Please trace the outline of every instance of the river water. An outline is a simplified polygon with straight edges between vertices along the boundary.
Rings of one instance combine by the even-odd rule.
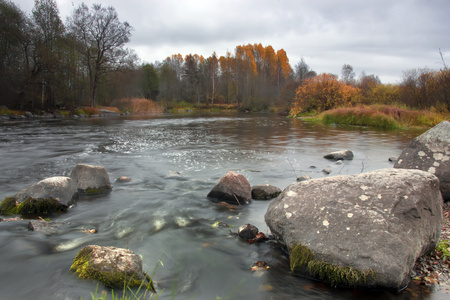
[[[206,195],[227,171],[236,171],[244,175],[252,185],[267,183],[283,189],[303,174],[315,178],[342,174],[354,174],[393,166],[387,158],[399,155],[402,150],[420,131],[381,131],[365,128],[339,128],[268,115],[214,114],[195,114],[190,115],[167,115],[142,118],[18,121],[0,123],[0,199],[12,195],[44,178],[55,176],[68,176],[77,163],[105,166],[113,184],[113,191],[107,195],[81,198],[67,213],[52,217],[55,222],[67,222],[58,234],[48,235],[27,230],[28,221],[0,222],[0,299],[91,299],[90,293],[95,291],[97,283],[77,278],[69,269],[74,257],[81,248],[90,244],[128,248],[142,256],[145,270],[150,274],[157,268],[154,277],[158,291],[163,290],[158,299],[301,299],[423,299],[445,299],[441,292],[412,284],[403,292],[365,292],[329,287],[311,280],[290,275],[288,257],[281,247],[274,243],[248,244],[231,235],[242,225],[250,222],[269,235],[269,231],[263,219],[270,201],[253,201],[248,205],[232,208],[220,205],[207,199]],[[335,164],[322,157],[330,151],[352,149],[356,158],[343,164]],[[254,272],[249,269],[256,261],[265,261],[270,269]],[[114,183],[121,175],[133,178],[129,184]],[[82,229],[97,229],[97,234],[85,234]],[[325,168],[331,169],[331,175],[320,172]],[[213,226],[220,221],[229,226]],[[99,285],[99,292],[106,289]]]

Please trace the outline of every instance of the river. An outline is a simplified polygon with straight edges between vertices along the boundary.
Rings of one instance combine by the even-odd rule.
[[[445,299],[441,292],[412,284],[403,292],[367,292],[328,287],[309,279],[293,276],[289,272],[288,257],[281,247],[274,243],[248,244],[233,236],[239,226],[250,223],[269,235],[263,217],[270,201],[253,201],[248,205],[232,208],[216,204],[205,197],[224,174],[231,170],[243,174],[252,185],[268,183],[283,189],[303,174],[315,178],[343,174],[354,174],[394,166],[387,160],[391,156],[398,156],[406,145],[421,132],[404,130],[383,131],[357,127],[341,128],[268,115],[226,114],[193,114],[130,118],[117,118],[11,121],[0,123],[0,198],[10,196],[45,178],[55,176],[68,176],[77,163],[105,166],[114,188],[108,195],[81,198],[67,213],[52,217],[55,222],[68,222],[59,234],[51,235],[26,230],[28,221],[0,222],[0,299],[91,299],[90,293],[95,291],[97,282],[78,279],[69,269],[74,257],[81,248],[90,244],[128,248],[142,256],[145,270],[150,274],[156,269],[154,277],[158,291],[163,290],[158,299],[283,299]],[[330,151],[352,149],[355,159],[336,165],[322,157]],[[260,272],[249,270],[256,261],[265,261],[270,268]],[[125,184],[114,183],[121,176],[131,177],[132,181]],[[82,229],[97,229],[97,234],[85,234]],[[214,226],[219,220],[230,227]],[[320,172],[325,168],[331,169],[331,175]],[[106,289],[99,285],[99,292]]]

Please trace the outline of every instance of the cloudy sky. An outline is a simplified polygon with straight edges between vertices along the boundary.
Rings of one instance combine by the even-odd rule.
[[[128,48],[133,48],[144,62],[161,61],[173,54],[197,54],[209,57],[215,50],[218,56],[225,55],[226,51],[233,53],[237,45],[260,43],[264,46],[270,45],[276,50],[283,48],[287,53],[292,67],[299,62],[302,57],[311,68],[318,73],[326,72],[341,75],[342,64],[350,64],[358,76],[363,72],[378,75],[383,83],[400,83],[404,71],[419,68],[441,69],[443,65],[439,52],[441,48],[446,63],[450,65],[450,0],[375,0],[371,1],[355,0],[226,0],[84,0],[85,4],[100,3],[104,6],[113,6],[119,14],[119,19],[130,23],[134,29]],[[63,22],[83,0],[56,0]],[[13,0],[24,12],[31,13],[34,4],[34,0]]]

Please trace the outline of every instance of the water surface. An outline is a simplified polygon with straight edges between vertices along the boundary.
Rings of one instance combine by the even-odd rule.
[[[157,265],[155,279],[158,291],[165,289],[158,299],[215,299],[219,297],[234,299],[380,299],[408,299],[412,297],[436,299],[446,298],[440,293],[412,285],[405,291],[398,293],[385,292],[369,293],[344,289],[334,289],[308,279],[292,276],[289,271],[288,258],[282,247],[274,243],[250,245],[230,234],[243,224],[252,223],[265,233],[270,234],[264,222],[264,215],[270,201],[254,201],[249,205],[233,208],[222,206],[207,199],[206,195],[223,175],[230,170],[243,174],[252,185],[269,183],[283,189],[303,174],[316,178],[326,176],[320,171],[326,167],[332,170],[331,175],[360,173],[393,166],[387,159],[391,156],[398,156],[411,139],[421,133],[417,131],[382,131],[359,127],[349,128],[330,127],[269,115],[206,114],[202,115],[170,115],[137,119],[133,118],[7,122],[0,123],[0,156],[2,176],[0,176],[0,197],[10,196],[42,179],[53,176],[68,176],[77,163],[83,163],[104,166],[108,171],[114,190],[108,195],[80,199],[66,214],[55,216],[53,221],[68,222],[59,234],[50,236],[37,232],[28,232],[26,221],[0,223],[0,299],[91,299],[90,294],[97,287],[95,282],[78,279],[69,269],[73,259],[81,248],[90,244],[128,248],[142,256],[145,270],[151,274]],[[354,160],[336,164],[323,158],[328,152],[350,148],[355,154]],[[250,267],[259,260],[266,262],[271,268],[263,272],[251,272]],[[132,178],[131,183],[121,184],[113,182],[122,175]],[[85,234],[82,229],[97,228],[98,234]],[[213,226],[218,220],[226,223],[229,227]]]

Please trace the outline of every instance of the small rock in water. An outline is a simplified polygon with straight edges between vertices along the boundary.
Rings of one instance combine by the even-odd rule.
[[[126,183],[131,182],[132,179],[130,177],[122,176],[117,179],[116,180],[117,183]]]
[[[304,181],[309,180],[312,178],[308,175],[304,175],[302,176],[301,176],[297,178],[297,182],[301,182]]]
[[[269,200],[277,197],[282,191],[278,188],[274,186],[267,184],[263,184],[265,185],[257,185],[253,186],[251,191],[252,197],[252,199],[259,200]]]
[[[326,168],[322,170],[323,173],[327,175],[331,173],[332,172],[331,169]]]
[[[337,160],[352,160],[354,156],[352,151],[348,150],[344,150],[342,151],[338,151],[332,152],[324,156],[324,158],[328,159]]]
[[[246,224],[239,227],[238,232],[239,237],[240,237],[245,240],[250,240],[255,239],[259,231],[257,227],[251,224]]]
[[[398,161],[398,157],[394,156],[391,157],[390,156],[388,160],[391,162],[397,162]]]

